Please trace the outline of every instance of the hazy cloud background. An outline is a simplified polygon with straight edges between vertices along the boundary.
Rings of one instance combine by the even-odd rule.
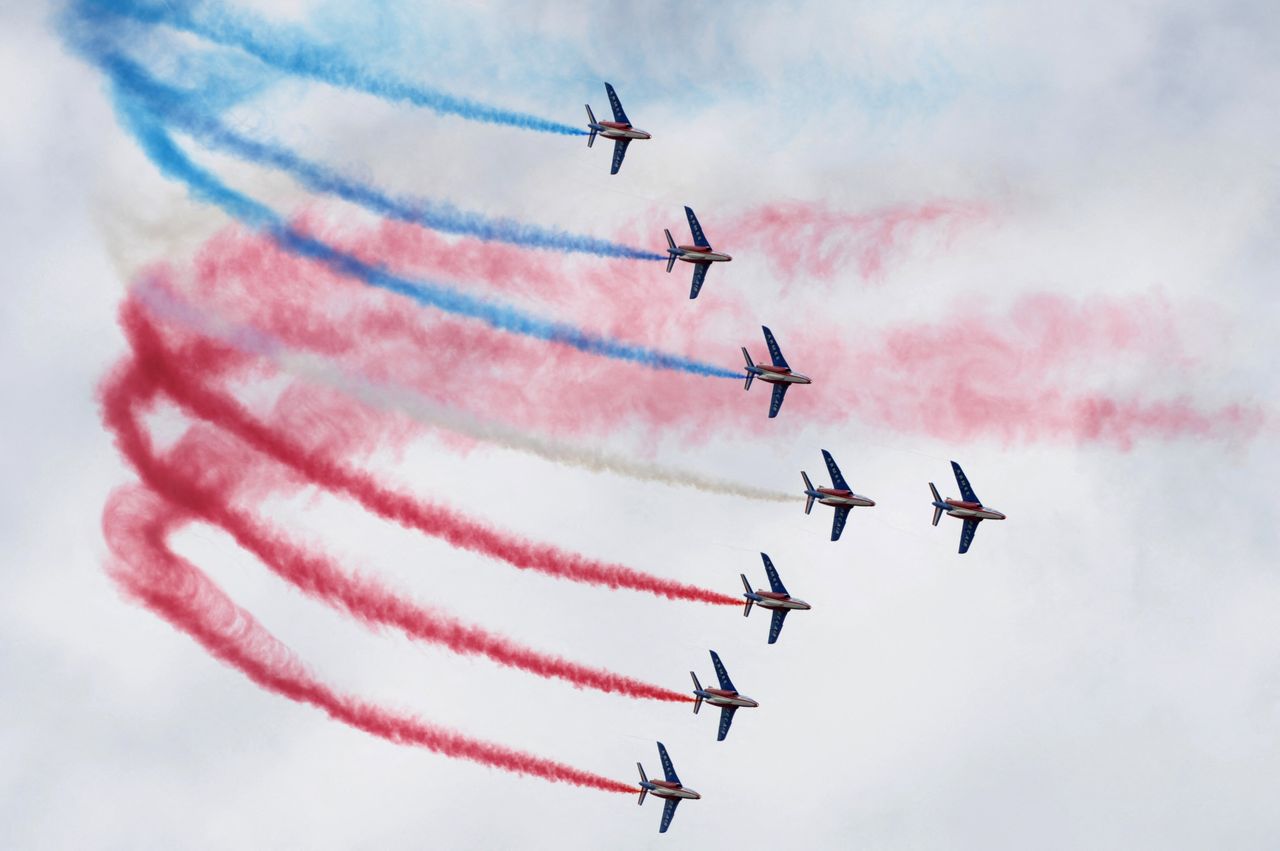
[[[769,648],[763,618],[575,586],[517,572],[391,527],[328,495],[272,502],[272,518],[422,599],[552,651],[683,689],[690,667],[709,679],[708,646],[762,708],[740,714],[724,744],[706,715],[581,691],[367,630],[285,587],[220,533],[194,526],[175,543],[334,685],[466,731],[628,780],[638,759],[654,772],[659,737],[704,800],[683,805],[669,835],[657,836],[658,807],[490,770],[375,740],[259,689],[145,611],[122,600],[102,570],[101,508],[108,491],[131,478],[99,422],[93,388],[124,345],[113,315],[131,272],[158,258],[184,259],[226,220],[159,176],[115,123],[99,74],[63,51],[48,8],[9,6],[1,14],[0,84],[10,117],[0,151],[7,304],[3,312],[3,540],[8,584],[0,600],[0,844],[10,847],[694,847],[1274,848],[1280,836],[1280,647],[1275,420],[1251,441],[1146,440],[1133,446],[946,440],[780,417],[781,440],[647,441],[639,429],[609,436],[610,447],[769,487],[791,488],[832,449],[854,489],[877,499],[830,545],[827,514],[714,497],[583,472],[484,447],[465,453],[429,437],[372,464],[393,480],[543,540],[735,593],[739,571],[762,583],[758,551],[770,552],[792,592],[814,604]],[[878,279],[780,285],[759,255],[711,273],[699,310],[725,290],[752,295],[760,319],[796,338],[816,319],[848,325],[847,345],[898,319],[943,320],[961,305],[988,302],[996,313],[1025,293],[1158,297],[1179,306],[1186,359],[1083,367],[1070,381],[1216,404],[1277,404],[1279,10],[1272,3],[664,4],[293,4],[260,10],[344,39],[385,68],[466,95],[576,123],[584,100],[603,110],[602,78],[615,83],[635,123],[656,134],[610,179],[606,153],[574,140],[477,125],[286,79],[234,110],[241,127],[285,141],[384,186],[607,237],[652,214],[653,245],[691,202],[715,242],[717,217],[769,200],[821,200],[853,212],[944,197],[988,204],[991,220],[945,243],[913,242]],[[970,555],[956,556],[957,523],[930,529],[926,482],[948,483],[952,456],[1009,522],[983,526]],[[286,211],[317,202],[285,178],[199,151],[197,159]],[[634,284],[684,312],[684,281],[638,263]],[[795,366],[811,375],[860,368],[856,360]],[[737,385],[710,382],[707,405]]]

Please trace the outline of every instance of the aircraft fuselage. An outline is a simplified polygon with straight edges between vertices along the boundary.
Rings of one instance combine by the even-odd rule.
[[[755,593],[758,598],[754,603],[759,606],[768,609],[805,610],[812,609],[809,603],[787,595],[769,591],[764,591],[757,589]]]
[[[669,781],[659,780],[651,780],[646,784],[640,784],[647,788],[649,793],[657,797],[668,799],[700,799],[700,794],[693,790]]]
[[[699,694],[706,703],[716,706],[725,707],[736,707],[755,708],[759,706],[758,702],[737,692],[720,689],[703,689]]]
[[[651,139],[651,134],[625,123],[605,121],[590,125],[591,129],[596,130],[598,134],[605,138],[611,139],[644,140]]]
[[[759,371],[755,374],[759,380],[775,384],[811,384],[811,379],[804,375],[794,372],[789,369],[768,364],[757,363],[754,368]]]
[[[677,259],[691,263],[701,263],[728,262],[732,260],[732,256],[719,252],[715,252],[709,248],[697,246],[680,245],[676,247]]]
[[[813,496],[817,502],[823,505],[838,507],[868,507],[875,506],[874,500],[847,490],[821,487],[811,491],[806,491],[807,495]]]
[[[1008,518],[1002,513],[978,503],[951,499],[947,499],[940,503],[934,503],[936,507],[941,508],[946,514],[963,520],[967,519],[980,520],[1003,520]]]

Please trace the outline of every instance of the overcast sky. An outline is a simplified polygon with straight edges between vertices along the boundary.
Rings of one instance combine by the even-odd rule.
[[[811,602],[769,647],[764,613],[665,601],[532,576],[378,520],[347,500],[308,490],[264,502],[269,520],[413,597],[551,652],[680,689],[711,678],[709,647],[761,708],[740,712],[727,742],[715,742],[715,714],[586,691],[369,629],[286,586],[217,530],[194,524],[172,542],[334,687],[463,731],[629,782],[637,760],[657,774],[655,738],[667,743],[683,780],[701,793],[659,837],[657,804],[510,774],[376,739],[262,689],[117,591],[104,569],[103,507],[111,490],[134,479],[101,422],[94,390],[126,347],[115,312],[138,270],[162,260],[182,269],[229,219],[159,173],[117,121],[101,74],[66,48],[50,8],[8,3],[0,14],[0,88],[10,116],[0,146],[5,286],[0,538],[8,582],[0,603],[0,846],[26,848],[465,847],[1274,848],[1280,840],[1280,534],[1276,508],[1280,225],[1280,12],[1274,3],[575,3],[290,3],[254,5],[377,68],[445,91],[577,125],[585,102],[606,111],[601,79],[615,83],[634,123],[654,133],[612,178],[602,143],[471,122],[263,72],[260,90],[234,110],[237,126],[396,192],[448,200],[467,209],[660,248],[662,226],[684,234],[680,205],[695,205],[707,232],[764,204],[803,201],[854,214],[947,201],[983,211],[972,223],[898,241],[874,274],[851,265],[830,278],[784,277],[760,249],[712,271],[698,303],[685,299],[688,272],[637,263],[625,284],[680,313],[737,304],[697,356],[737,368],[737,344],[764,356],[757,325],[771,324],[815,386],[795,389],[772,424],[762,388],[706,379],[715,431],[665,435],[640,422],[573,436],[593,447],[796,495],[794,504],[766,504],[600,474],[430,432],[362,461],[389,481],[531,538],[737,595],[739,572],[764,584],[758,552],[769,551],[792,593]],[[1139,430],[1128,444],[1045,428],[971,430],[940,397],[937,417],[870,415],[822,386],[856,387],[885,330],[980,314],[1015,323],[1014,306],[1041,295],[1085,305],[1125,304],[1160,333],[1041,369],[1015,355],[999,367],[1013,384],[1033,372],[1046,395],[1102,392],[1120,399],[1181,400],[1209,413],[1234,403],[1262,413],[1257,427],[1182,434]],[[193,144],[199,162],[284,214],[305,210],[370,229],[371,216]],[[949,458],[1009,520],[983,525],[969,554],[956,554],[959,522],[930,527],[927,481],[956,496]],[[829,510],[803,515],[799,470],[819,478],[821,447],[834,451],[852,488],[878,503],[855,511],[840,543],[828,542]],[[573,405],[572,376],[546,403]],[[572,319],[594,312],[588,299],[564,309]]]

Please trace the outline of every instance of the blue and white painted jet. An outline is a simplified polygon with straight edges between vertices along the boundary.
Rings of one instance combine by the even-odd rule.
[[[950,516],[963,520],[959,549],[960,555],[967,552],[973,540],[979,522],[986,520],[1005,520],[1007,515],[983,505],[974,492],[966,476],[958,464],[952,460],[951,465],[962,496],[962,500],[942,499],[934,483],[928,483],[932,493],[934,511],[932,525],[936,526],[944,512]]]
[[[831,541],[838,541],[846,522],[851,507],[870,507],[875,505],[874,500],[852,492],[845,481],[833,457],[826,449],[822,451],[832,482],[832,488],[814,488],[806,472],[802,471],[806,500],[805,511],[806,515],[810,513],[815,501],[834,508],[833,524],[831,534]]]
[[[708,703],[721,708],[721,714],[717,741],[723,741],[726,737],[733,719],[734,713],[740,708],[755,708],[760,705],[754,700],[739,693],[734,686],[723,664],[715,651],[709,651],[719,684],[719,688],[703,689],[694,671],[690,673],[694,686],[695,702],[693,712],[697,714],[704,700]]]
[[[665,800],[659,832],[663,834],[667,831],[679,802],[685,799],[700,799],[700,794],[683,786],[676,773],[672,762],[662,742],[656,742],[664,774],[664,780],[649,780],[641,764],[637,763],[640,779],[640,788],[638,804],[643,804],[647,793],[651,793]]]
[[[757,590],[753,591],[745,575],[741,575],[745,598],[744,617],[749,616],[753,603],[772,611],[768,643],[772,644],[776,643],[786,616],[790,610],[808,610],[812,607],[806,602],[790,596],[783,585],[773,564],[766,553],[761,554],[771,588],[770,591]]]
[[[717,262],[729,262],[733,258],[729,255],[714,251],[707,239],[692,208],[684,206],[694,244],[677,246],[669,229],[664,229],[668,246],[667,273],[671,272],[675,262],[679,260],[694,264],[690,299],[696,298],[704,282],[706,274],[711,264]]]
[[[617,174],[623,161],[629,143],[634,140],[651,140],[651,134],[632,126],[613,87],[606,81],[605,85],[615,121],[597,122],[589,103],[586,107],[589,123],[588,147],[592,147],[597,134],[605,138],[615,140],[611,174]]]
[[[746,347],[742,347],[742,353],[746,362],[746,372],[745,389],[749,390],[754,378],[758,377],[763,381],[773,384],[769,418],[776,417],[783,402],[787,388],[792,384],[812,384],[811,379],[804,375],[793,372],[785,360],[773,335],[768,327],[762,326],[763,333],[770,353],[772,364],[754,363]]]

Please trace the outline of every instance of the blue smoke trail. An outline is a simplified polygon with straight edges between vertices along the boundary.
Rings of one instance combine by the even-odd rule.
[[[451,204],[416,198],[396,198],[377,189],[346,177],[332,169],[299,156],[288,148],[252,139],[237,133],[218,120],[210,113],[191,106],[188,99],[193,95],[167,87],[150,78],[138,67],[133,76],[139,81],[133,90],[152,103],[171,126],[177,126],[209,147],[223,150],[250,161],[285,171],[313,191],[331,194],[361,206],[379,215],[423,226],[438,231],[525,247],[627,259],[663,261],[664,255],[610,241],[522,223],[509,219],[491,219],[479,213],[462,211]]]
[[[245,14],[222,9],[210,9],[201,4],[182,4],[166,2],[151,4],[134,0],[85,0],[100,11],[154,24],[161,24],[196,35],[213,43],[236,48],[271,66],[297,76],[312,78],[336,87],[354,89],[390,101],[400,101],[474,121],[511,126],[547,133],[576,136],[587,135],[587,131],[574,126],[477,102],[365,69],[332,47],[313,43],[303,37]]]
[[[140,67],[110,50],[96,34],[67,33],[86,57],[105,71],[115,86],[117,111],[125,127],[134,135],[150,160],[165,174],[186,184],[194,196],[217,206],[241,222],[271,235],[278,245],[297,255],[320,262],[337,272],[409,298],[420,304],[481,321],[497,330],[565,344],[584,352],[661,369],[669,369],[702,376],[738,379],[740,374],[717,366],[592,334],[569,324],[534,316],[515,308],[472,297],[441,284],[402,278],[291,228],[269,207],[228,187],[209,172],[194,164],[175,143],[148,102],[173,92],[152,87],[150,77]]]

